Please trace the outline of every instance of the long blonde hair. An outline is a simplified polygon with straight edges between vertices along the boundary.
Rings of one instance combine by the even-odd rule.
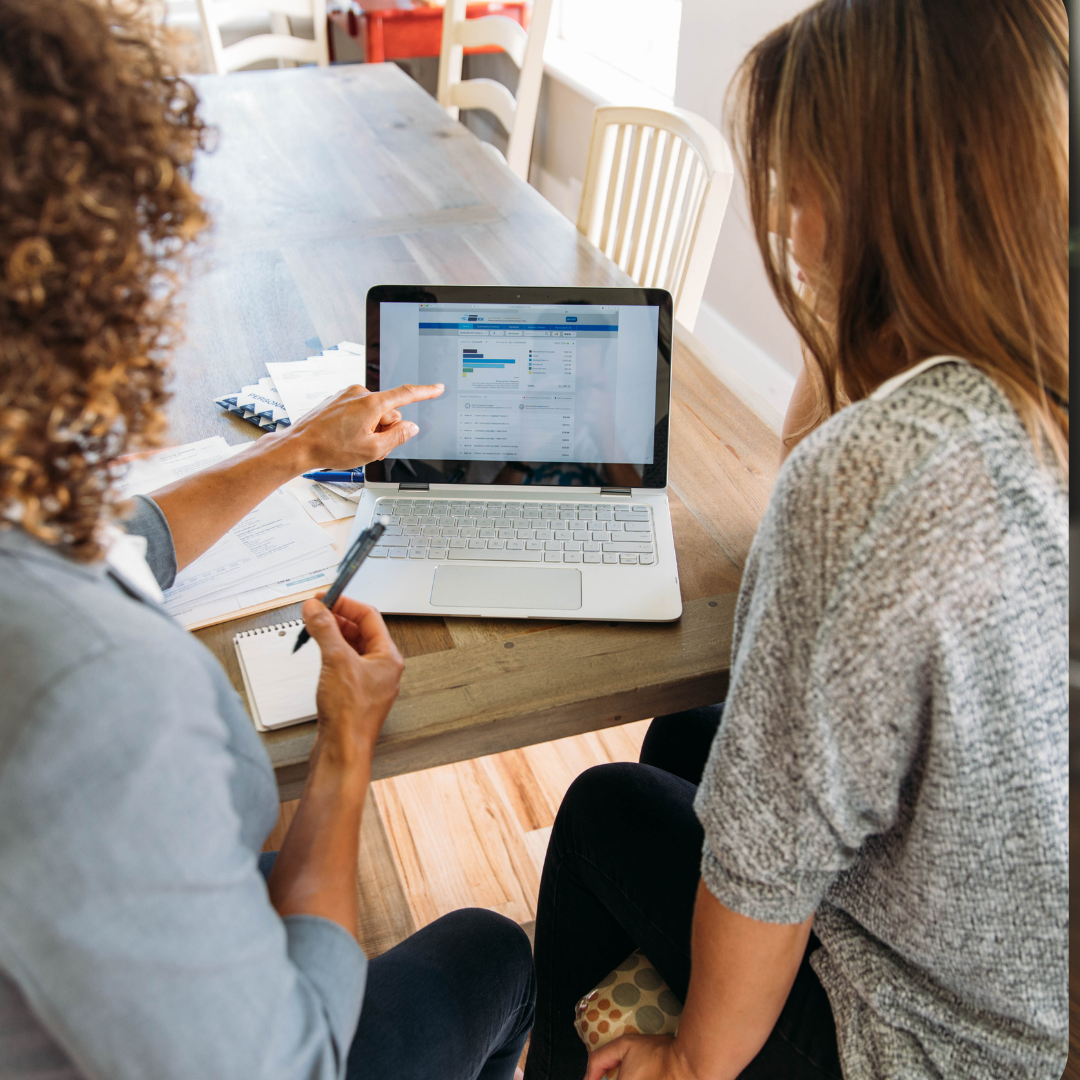
[[[804,343],[823,416],[867,395],[876,385],[923,356],[961,355],[995,380],[1013,404],[1040,451],[1048,446],[1068,475],[1068,24],[1062,0],[823,0],[761,40],[744,61],[727,102],[756,236],[773,290]],[[791,282],[787,251],[788,211],[795,176],[805,178],[822,200],[826,224],[826,251],[835,292],[835,323],[828,326]]]

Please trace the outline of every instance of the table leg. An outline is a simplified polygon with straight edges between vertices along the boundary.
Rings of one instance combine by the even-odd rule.
[[[383,20],[376,14],[364,12],[360,19],[365,32],[363,44],[365,63],[383,63],[386,59],[385,52]]]

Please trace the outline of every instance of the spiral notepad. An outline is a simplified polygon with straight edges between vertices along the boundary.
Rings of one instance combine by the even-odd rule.
[[[316,691],[321,664],[321,654],[317,641],[311,640],[294,654],[292,650],[303,624],[301,619],[240,633],[233,638],[254,724],[259,731],[266,731],[313,719],[316,715]]]

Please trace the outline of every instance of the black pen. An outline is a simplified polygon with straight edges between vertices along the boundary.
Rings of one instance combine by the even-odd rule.
[[[336,579],[321,601],[328,608],[332,608],[384,531],[384,525],[380,522],[376,522],[360,534],[352,548],[348,551],[340,567]],[[292,651],[294,653],[309,640],[310,636],[305,626],[301,631]]]

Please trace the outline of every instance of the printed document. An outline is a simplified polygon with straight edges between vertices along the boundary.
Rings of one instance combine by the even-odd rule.
[[[331,582],[339,559],[325,532],[307,516],[293,497],[279,489],[257,506],[211,548],[178,574],[174,585],[165,592],[165,608],[187,625],[204,621],[207,616],[192,618],[191,610],[212,603],[225,611],[236,610],[262,599],[240,603],[240,596],[269,588],[267,599],[323,584],[327,571]],[[220,436],[134,460],[117,486],[124,497],[147,493],[223,460],[243,447],[228,445]],[[322,578],[310,585],[305,583],[321,574]]]

